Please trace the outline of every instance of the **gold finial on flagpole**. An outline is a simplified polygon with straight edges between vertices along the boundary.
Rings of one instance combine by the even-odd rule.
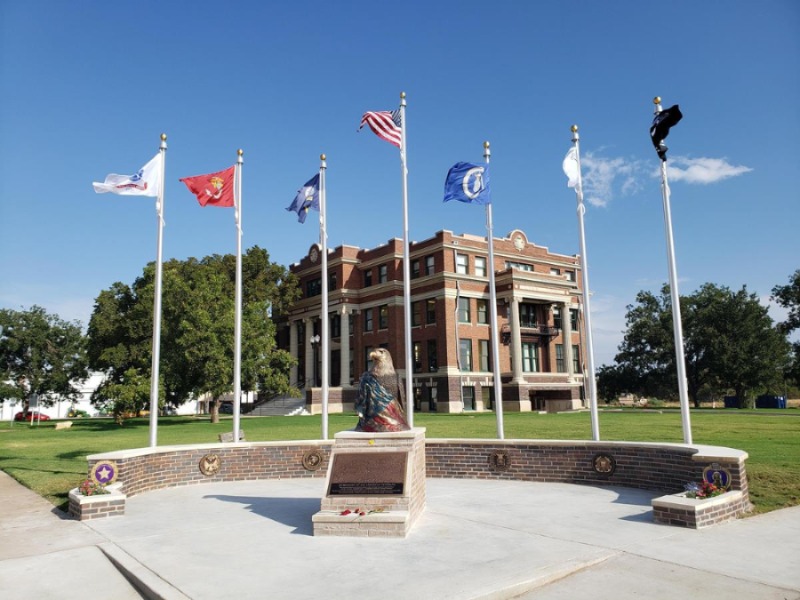
[[[660,96],[656,96],[653,100],[653,103],[656,104],[660,104],[661,102],[661,98]]]
[[[327,160],[326,159],[326,155],[324,153],[320,155],[320,159],[323,161]]]
[[[242,149],[238,149],[237,153],[240,157],[241,156],[243,155],[243,151]]]
[[[160,138],[162,141],[166,141],[167,139],[167,135],[164,133],[162,133],[160,137]]]
[[[405,99],[406,97],[406,93],[401,91],[400,96],[401,99]]]
[[[490,143],[489,141],[485,141],[483,145],[485,149],[489,149],[490,145]]]
[[[578,130],[578,126],[575,124],[573,124],[570,129],[573,133],[577,132]]]

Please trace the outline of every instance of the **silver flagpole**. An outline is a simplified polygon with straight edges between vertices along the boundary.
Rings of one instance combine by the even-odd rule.
[[[234,442],[239,442],[240,420],[241,383],[241,348],[242,326],[242,229],[241,225],[242,215],[242,183],[243,149],[238,149],[237,158],[234,194],[235,206],[235,215],[237,234],[237,247],[235,285],[235,318],[234,361],[234,391],[233,414],[233,438]]]
[[[320,154],[320,187],[319,191],[320,211],[321,278],[321,309],[320,313],[322,365],[321,369],[322,385],[322,440],[328,440],[328,412],[329,390],[329,326],[328,303],[328,263],[326,208],[326,191],[325,176],[327,167],[325,154]],[[347,359],[343,356],[342,360]]]
[[[161,322],[162,268],[163,227],[164,223],[163,214],[164,200],[166,144],[167,135],[162,133],[160,146],[161,162],[161,180],[156,205],[158,226],[157,241],[157,250],[154,297],[153,330],[150,399],[149,442],[151,448],[157,446],[157,433],[159,398],[160,332]]]
[[[572,139],[575,148],[577,167],[577,184],[575,188],[577,201],[577,210],[579,227],[580,249],[582,260],[582,276],[583,298],[584,320],[586,331],[588,374],[585,380],[586,387],[589,393],[592,434],[593,441],[600,441],[596,381],[591,320],[589,279],[588,272],[588,259],[586,249],[584,222],[585,207],[583,197],[579,142],[578,126],[574,125],[570,128],[573,134]],[[570,314],[562,315],[562,318],[570,318]],[[565,344],[572,342],[569,340],[565,340]]]
[[[677,272],[674,250],[673,232],[670,205],[670,192],[667,177],[666,158],[661,163],[662,191],[667,247],[674,334],[680,404],[681,408],[684,443],[691,444],[692,440],[685,366],[685,360]],[[660,97],[655,97],[653,101],[655,105],[655,114],[661,113],[662,109]]]
[[[486,203],[486,215],[488,246],[490,309],[490,315],[494,387],[495,408],[498,439],[504,439],[502,384],[500,368],[497,305],[495,278],[492,209],[492,201]],[[490,142],[484,141],[484,156],[486,164],[490,164]]]
[[[403,91],[400,96],[401,134],[401,160],[404,228],[403,239],[404,255],[403,259],[404,305],[405,355],[406,379],[406,410],[408,425],[413,427],[414,400],[413,395],[413,373],[411,327],[410,275],[408,209],[407,170],[407,146],[405,110],[406,104],[406,96]]]

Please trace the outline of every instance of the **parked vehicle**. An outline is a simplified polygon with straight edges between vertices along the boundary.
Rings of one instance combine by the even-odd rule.
[[[14,421],[21,421],[25,420],[30,421],[37,420],[46,421],[51,419],[47,414],[40,413],[37,411],[29,411],[27,416],[22,412],[15,413]]]

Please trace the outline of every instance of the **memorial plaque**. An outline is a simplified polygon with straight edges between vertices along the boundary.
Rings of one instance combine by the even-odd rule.
[[[367,453],[334,453],[327,496],[403,495],[407,461],[407,452],[369,452]]]

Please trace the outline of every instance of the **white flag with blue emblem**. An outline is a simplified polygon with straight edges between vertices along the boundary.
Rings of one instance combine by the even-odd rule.
[[[447,175],[444,192],[444,202],[455,200],[466,203],[487,204],[491,202],[489,179],[489,165],[480,165],[464,162],[458,162],[450,169]]]
[[[127,175],[111,174],[107,175],[103,183],[93,182],[93,186],[96,193],[114,193],[120,195],[134,195],[155,197],[159,195],[162,177],[161,157],[159,153],[134,175]]]

